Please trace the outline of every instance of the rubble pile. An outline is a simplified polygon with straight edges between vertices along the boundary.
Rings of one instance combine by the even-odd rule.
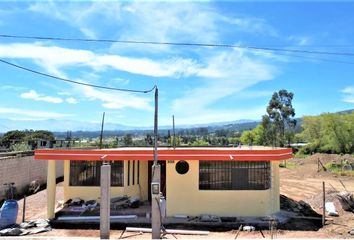
[[[43,232],[47,232],[52,230],[50,226],[49,221],[45,219],[40,219],[34,221],[24,222],[20,224],[15,224],[7,228],[1,230],[0,232],[0,236],[22,236],[26,235],[35,234]]]
[[[316,212],[309,204],[304,201],[301,200],[298,202],[283,195],[280,195],[280,209],[283,210],[290,212],[296,213],[296,215],[301,216],[321,217],[321,215]]]

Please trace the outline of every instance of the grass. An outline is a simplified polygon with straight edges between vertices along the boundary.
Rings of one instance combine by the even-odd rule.
[[[295,153],[295,157],[298,158],[305,158],[309,156],[309,154],[306,154],[301,151],[299,151]]]
[[[279,165],[279,167],[283,168],[292,169],[296,168],[297,166],[297,164],[293,162],[286,161],[282,161]]]
[[[343,169],[342,164],[333,162],[328,162],[330,163],[325,164],[325,166],[327,169],[329,171],[339,176],[347,176],[354,177],[354,172],[353,170],[345,169],[345,164]],[[343,163],[346,164],[350,164],[348,163]]]

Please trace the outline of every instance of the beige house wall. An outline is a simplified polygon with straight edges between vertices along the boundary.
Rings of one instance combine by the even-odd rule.
[[[130,183],[128,187],[128,174],[126,174],[128,171],[128,161],[124,161],[124,187],[111,187],[111,197],[127,195],[131,197],[139,197],[140,200],[144,201],[148,199],[148,171],[148,165],[147,161],[140,161],[140,184],[138,184],[138,172],[137,161],[135,161],[135,177],[134,186],[132,181],[133,173],[133,161],[130,161]],[[100,187],[91,187],[73,186],[69,186],[70,172],[70,161],[65,159],[64,168],[64,201],[78,197],[86,201],[89,200],[95,200],[99,202],[100,194]]]
[[[216,191],[210,190],[199,190],[199,160],[186,161],[189,163],[189,171],[183,175],[178,174],[175,169],[175,166],[178,161],[167,161],[166,166],[166,206],[167,216],[173,216],[177,214],[181,214],[191,216],[197,216],[201,214],[211,214],[219,216],[231,217],[240,216],[266,216],[278,212],[280,208],[279,197],[279,170],[278,161],[271,162],[271,180],[272,178],[271,188],[267,190],[254,190],[230,191],[220,190]],[[131,160],[130,175],[130,186],[127,185],[128,179],[127,170],[128,172],[128,161],[124,161],[124,187],[111,187],[111,197],[126,195],[139,197],[143,201],[148,199],[148,161],[140,161],[140,184],[137,184],[137,160],[135,167],[135,184],[132,186],[132,173],[133,169]],[[64,200],[77,197],[86,200],[94,199],[99,201],[100,191],[100,187],[77,187],[69,186],[70,161],[65,161],[64,168]]]
[[[197,216],[201,214],[210,214],[220,216],[265,216],[273,213],[279,211],[279,175],[278,162],[272,162],[272,185],[271,189],[265,190],[250,191],[246,190],[238,191],[230,191],[220,190],[216,191],[210,190],[199,190],[199,161],[187,161],[189,164],[189,171],[183,175],[178,174],[175,169],[175,166],[178,161],[168,161],[166,169],[167,174],[167,191],[166,195],[167,212],[167,216],[173,216],[177,214],[192,216]]]

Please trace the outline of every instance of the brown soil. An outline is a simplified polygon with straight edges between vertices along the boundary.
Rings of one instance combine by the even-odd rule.
[[[329,199],[333,200],[340,217],[330,217],[325,227],[321,228],[317,231],[299,231],[277,230],[274,237],[277,238],[353,238],[353,236],[348,235],[347,231],[354,226],[354,214],[342,210],[338,202],[334,196],[334,191],[340,191],[345,190],[339,180],[343,182],[347,190],[354,193],[354,179],[351,177],[338,177],[331,173],[321,171],[317,173],[317,159],[320,159],[323,164],[332,161],[340,162],[341,159],[345,158],[353,160],[353,156],[343,156],[333,155],[317,154],[304,159],[296,158],[288,161],[297,165],[291,169],[280,168],[280,192],[287,197],[298,202],[302,200],[311,205],[316,212],[322,215],[322,181],[326,183],[327,194]],[[46,191],[44,190],[34,195],[28,197],[26,207],[26,220],[33,220],[46,217]],[[49,232],[38,234],[35,236],[52,237],[88,237],[99,238],[99,230],[65,229],[54,229]],[[225,232],[212,232],[207,236],[168,235],[165,237],[171,239],[192,238],[225,239],[223,238],[234,239],[237,231],[227,231]],[[263,238],[261,231],[249,232],[244,232],[240,231],[238,238]],[[151,234],[146,234],[138,235],[135,233],[124,233],[123,238],[134,239],[134,238],[143,239],[151,239]],[[63,190],[62,183],[57,184],[57,199],[63,199]],[[123,230],[111,230],[111,239],[120,237]],[[19,200],[19,211],[18,222],[22,221],[22,208],[23,200]],[[262,232],[266,238],[270,238],[270,232],[263,230]],[[295,221],[302,221],[300,219]]]

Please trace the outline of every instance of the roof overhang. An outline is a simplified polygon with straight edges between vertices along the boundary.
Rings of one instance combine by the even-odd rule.
[[[206,160],[210,161],[219,160],[224,161],[228,160],[241,161],[275,161],[286,160],[292,158],[292,149],[280,148],[256,150],[248,149],[250,150],[233,148],[206,148],[200,149],[194,148],[192,149],[180,148],[174,149],[158,149],[158,160]],[[67,149],[63,150],[53,149],[39,149],[35,150],[35,160],[76,160],[99,161],[135,160],[152,161],[153,159],[153,149],[142,149],[122,148],[120,149],[106,150],[108,149],[100,150],[73,150]]]

